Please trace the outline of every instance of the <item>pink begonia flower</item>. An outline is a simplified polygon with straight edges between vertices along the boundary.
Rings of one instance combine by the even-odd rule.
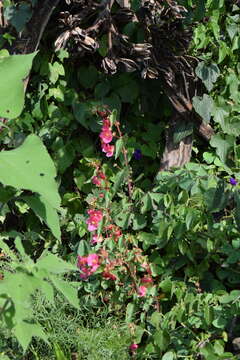
[[[92,183],[97,186],[100,186],[101,184],[101,179],[100,179],[96,176],[95,175],[92,179]]]
[[[80,267],[80,270],[83,272],[80,274],[80,278],[83,280],[89,279],[88,278],[92,273],[92,272],[91,268],[84,267]]]
[[[114,145],[106,144],[102,143],[102,151],[107,154],[105,155],[108,157],[112,157],[114,152]]]
[[[77,265],[79,268],[81,272],[80,277],[83,280],[85,280],[97,270],[100,265],[99,262],[99,256],[96,254],[91,254],[86,257],[84,257],[78,256],[78,260]]]
[[[86,257],[78,256],[78,259],[77,266],[80,267],[87,264],[87,258]]]
[[[105,180],[106,179],[106,175],[102,172],[99,172],[98,175],[101,179]]]
[[[138,290],[138,294],[140,297],[144,297],[146,295],[147,289],[145,286],[139,286]]]
[[[102,128],[103,130],[111,127],[111,124],[109,119],[108,118],[104,118],[103,120],[103,124]]]
[[[89,267],[91,267],[93,272],[95,272],[99,266],[99,256],[96,254],[91,254],[89,255],[88,255],[87,259],[87,263]]]
[[[137,350],[139,346],[137,345],[139,344],[134,344],[134,343],[130,345],[129,348],[132,352],[133,351]]]
[[[89,210],[88,211],[89,217],[86,221],[86,222],[88,225],[88,229],[90,232],[98,229],[99,223],[102,220],[103,216],[102,211],[98,210],[95,210],[91,209]]]
[[[110,129],[108,128],[107,128],[103,130],[102,131],[99,136],[103,142],[103,143],[107,144],[111,142],[113,138],[113,135]]]
[[[102,235],[99,235],[99,236],[96,234],[94,234],[91,241],[92,244],[96,244],[102,242],[103,240],[103,239]]]

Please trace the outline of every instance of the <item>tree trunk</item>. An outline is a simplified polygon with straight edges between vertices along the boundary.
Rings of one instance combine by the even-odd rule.
[[[174,130],[177,124],[183,121],[183,119],[180,114],[176,114],[171,117],[169,124],[169,128],[166,131],[166,140],[165,149],[162,158],[160,167],[160,171],[167,170],[173,167],[181,167],[185,164],[190,161],[191,157],[192,146],[193,136],[191,135],[187,136],[178,143],[174,143]]]

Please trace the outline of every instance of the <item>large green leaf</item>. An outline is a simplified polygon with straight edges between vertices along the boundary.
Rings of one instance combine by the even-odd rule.
[[[21,32],[26,24],[30,19],[32,15],[31,6],[25,2],[24,2],[18,6],[14,5],[15,6],[7,6],[4,12],[4,16],[6,20],[8,20],[9,23],[14,26],[17,31],[17,32]]]
[[[49,205],[56,209],[60,209],[60,197],[58,193],[57,184],[55,180],[56,170],[54,164],[49,155],[40,138],[34,135],[30,135],[26,139],[23,144],[16,149],[8,151],[2,151],[0,154],[0,181],[5,185],[9,185],[19,189],[26,189],[40,194],[42,201],[46,200]]]
[[[32,64],[33,59],[37,52],[26,55],[16,55],[8,56],[0,58],[0,100],[0,117],[8,118],[10,119],[15,118],[19,116],[23,108],[24,104],[24,80],[28,75],[30,71]]]
[[[198,96],[193,97],[193,106],[196,112],[201,116],[204,121],[204,122],[209,123],[213,109],[213,105],[214,105],[212,98],[209,95],[205,94],[204,94],[202,98]]]
[[[44,256],[40,256],[42,257],[38,260],[37,265],[39,269],[47,270],[48,272],[56,274],[64,273],[67,271],[75,271],[77,270],[76,266],[70,263],[71,262],[66,262],[60,258],[53,254],[49,253],[48,253]]]
[[[61,292],[63,295],[69,302],[72,305],[76,308],[79,309],[78,290],[71,286],[69,282],[64,281],[60,279],[55,276],[52,276],[50,277],[53,283],[57,290]]]
[[[47,336],[44,332],[42,326],[38,324],[29,323],[24,321],[21,321],[15,326],[14,331],[16,336],[24,351],[25,352],[32,339],[32,337],[38,337],[40,338],[47,343],[48,343]]]
[[[219,156],[221,161],[225,163],[229,152],[233,147],[235,138],[234,137],[229,135],[225,137],[225,139],[219,134],[212,136],[210,143],[214,148],[215,146],[217,155]]]
[[[58,239],[60,239],[61,235],[59,222],[59,218],[56,209],[51,206],[48,201],[41,196],[37,195],[33,196],[24,196],[22,197],[26,202],[39,217],[44,220],[44,222],[48,225],[52,232],[54,236]]]
[[[219,75],[220,75],[220,71],[217,65],[213,63],[208,66],[203,62],[200,62],[197,67],[195,71],[196,71],[196,75],[202,80],[208,91],[211,91],[213,87],[213,85],[216,81]]]

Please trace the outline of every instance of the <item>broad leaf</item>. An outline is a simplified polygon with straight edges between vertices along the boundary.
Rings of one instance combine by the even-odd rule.
[[[233,148],[234,142],[234,136],[226,136],[225,139],[220,136],[222,135],[217,134],[212,137],[210,142],[211,146],[215,147],[217,155],[219,156],[221,161],[225,163],[227,158],[228,152]]]
[[[29,21],[32,15],[31,6],[25,2],[24,2],[17,7],[15,6],[9,6],[5,9],[4,14],[5,18],[14,26],[17,31],[17,32],[21,32],[24,28],[25,24]]]
[[[43,256],[38,260],[37,265],[39,269],[47,269],[48,272],[56,274],[64,273],[67,271],[72,271],[77,270],[76,266],[72,265],[70,262],[66,262],[60,258],[53,254],[49,253],[45,256]]]
[[[72,305],[76,308],[79,309],[78,291],[72,286],[67,282],[60,279],[54,276],[51,276],[51,279],[54,285],[58,291],[60,291],[69,302]]]
[[[203,62],[200,62],[197,67],[195,71],[196,71],[196,75],[202,80],[208,91],[211,91],[213,87],[213,85],[216,81],[219,75],[220,75],[220,71],[217,65],[216,64],[212,64],[208,66]]]
[[[10,119],[18,117],[21,113],[24,105],[24,80],[28,75],[30,71],[32,64],[33,59],[37,53],[36,52],[26,55],[14,55],[0,58],[0,80],[1,78],[0,87],[0,117],[2,117]]]
[[[26,189],[40,194],[42,198],[46,199],[51,206],[56,209],[60,209],[60,197],[58,193],[57,184],[55,180],[56,172],[53,162],[50,157],[40,138],[34,135],[30,135],[26,139],[23,144],[16,149],[8,151],[4,151],[0,152],[0,181],[5,185],[9,185],[19,189]]]
[[[17,324],[14,329],[15,335],[22,347],[24,351],[25,352],[32,339],[32,337],[38,337],[40,338],[47,343],[48,343],[47,336],[44,332],[42,326],[38,324],[26,323],[28,322],[22,321]]]
[[[58,239],[62,238],[61,237],[61,233],[60,229],[59,218],[56,209],[51,206],[48,201],[48,200],[38,195],[34,195],[36,196],[26,196],[20,197],[30,206],[37,216],[44,220],[44,222],[48,225],[51,230],[53,235]]]
[[[204,122],[209,123],[213,109],[213,104],[214,104],[212,99],[209,95],[205,94],[204,94],[202,98],[198,96],[193,97],[193,106],[196,112],[201,116],[204,121]]]

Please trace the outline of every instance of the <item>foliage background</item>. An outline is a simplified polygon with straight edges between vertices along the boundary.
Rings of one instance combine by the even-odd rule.
[[[4,81],[0,84],[2,126],[0,134],[1,150],[1,172],[0,179],[2,271],[1,289],[2,355],[13,359],[17,351],[20,358],[55,358],[59,359],[86,358],[90,343],[86,341],[87,350],[79,343],[68,340],[80,330],[81,337],[90,337],[89,332],[97,333],[105,342],[108,335],[108,323],[122,336],[121,343],[103,344],[97,358],[115,358],[120,351],[121,358],[158,359],[238,359],[238,348],[234,341],[239,335],[239,217],[240,207],[239,186],[230,184],[230,179],[240,180],[239,167],[239,30],[239,7],[237,2],[208,0],[204,2],[181,1],[188,10],[184,25],[193,31],[192,42],[188,54],[198,58],[198,64],[194,71],[202,82],[203,94],[192,99],[195,112],[215,130],[209,143],[198,136],[194,137],[191,161],[182,168],[158,172],[165,145],[165,132],[174,111],[165,93],[162,80],[142,79],[139,72],[106,74],[98,64],[106,54],[106,44],[103,39],[95,54],[79,58],[69,49],[54,50],[54,31],[58,14],[57,8],[45,31],[37,54],[22,58],[7,56],[12,44],[30,18],[34,2],[4,2],[4,16],[11,26],[1,34],[0,73]],[[134,256],[137,250],[150,266],[153,283],[144,299],[131,292],[132,278],[120,268],[115,270],[119,281],[103,280],[100,270],[87,281],[81,281],[76,264],[77,255],[83,256],[101,249],[90,245],[91,237],[86,226],[87,208],[100,193],[93,184],[94,164],[100,164],[109,181],[108,197],[112,220],[121,230],[124,241],[107,241],[103,244],[111,262],[117,255],[133,266],[135,282],[139,285],[144,271]],[[127,166],[120,144],[116,157],[106,160],[101,151],[98,136],[101,130],[101,121],[95,110],[106,105],[112,110],[116,109],[128,158]],[[23,80],[30,70],[32,58],[33,62],[23,108]],[[190,134],[180,127],[174,137],[177,143]],[[130,199],[127,188],[129,169],[133,184],[133,193]],[[61,305],[62,323],[57,323],[56,311]],[[131,353],[128,348],[131,343],[140,345],[136,351]],[[72,331],[69,325],[63,338],[64,321],[73,324]],[[56,304],[47,318],[46,312],[52,303]],[[89,318],[82,317],[81,308],[85,308]],[[141,42],[140,35],[137,31],[133,36]],[[31,161],[31,173],[27,167],[27,161]],[[48,354],[42,341],[48,342]],[[139,2],[132,2],[131,7],[137,7]],[[135,156],[136,149],[140,151],[140,158]],[[101,319],[103,308],[106,313]]]

